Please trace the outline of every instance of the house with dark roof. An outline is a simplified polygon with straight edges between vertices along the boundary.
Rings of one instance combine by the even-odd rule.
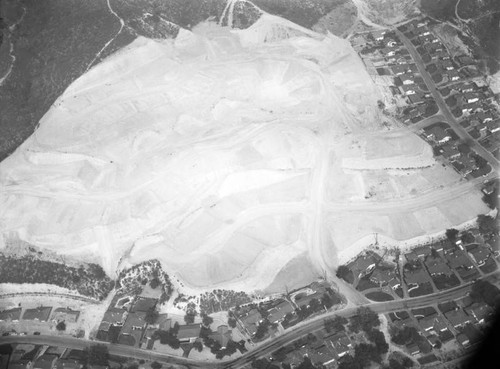
[[[432,250],[430,246],[424,245],[422,246],[414,247],[412,251],[420,258],[426,258],[426,257],[431,255],[432,254]]]
[[[477,246],[468,250],[468,253],[471,258],[479,265],[477,266],[483,266],[491,255],[490,251],[486,246],[482,245],[477,245]]]
[[[328,338],[329,345],[332,347],[336,354],[338,358],[342,357],[349,353],[353,346],[348,336],[343,332],[339,332],[329,337]]]
[[[423,102],[424,102],[424,94],[419,92],[414,92],[416,93],[407,95],[408,100],[410,104],[419,104]]]
[[[127,314],[125,310],[121,309],[113,308],[111,308],[106,311],[99,327],[100,332],[101,331],[108,332],[110,327],[113,325],[116,326],[122,326],[125,320]]]
[[[79,360],[64,358],[66,359],[59,359],[56,364],[56,368],[59,369],[82,369],[84,365],[83,364],[82,362],[78,361]]]
[[[257,309],[252,309],[244,316],[239,318],[244,328],[249,334],[251,336],[252,336],[257,332],[257,328],[259,324],[262,320],[262,317],[260,313]]]
[[[416,86],[414,85],[403,85],[399,87],[402,90],[403,94],[409,96],[407,95],[412,95],[416,93]]]
[[[443,143],[448,141],[452,138],[451,137],[446,131],[446,130],[439,126],[433,126],[433,127],[429,129],[426,131],[428,140],[429,139],[431,139],[439,143]]]
[[[130,311],[133,312],[146,312],[150,310],[155,308],[157,303],[158,299],[139,296],[140,297],[137,297]]]
[[[286,300],[283,299],[275,306],[268,311],[269,314],[268,317],[269,322],[274,323],[281,322],[288,313],[293,313],[295,309],[294,308],[291,303]]]
[[[216,331],[211,333],[209,337],[220,344],[222,349],[226,348],[226,347],[228,343],[232,338],[232,331],[230,330],[229,329],[227,325],[222,325],[218,327]]]
[[[453,274],[452,270],[449,267],[441,258],[437,257],[438,258],[428,258],[425,262],[428,271],[431,276],[443,275],[447,275],[448,276]]]
[[[420,350],[417,344],[416,343],[412,343],[407,345],[406,346],[407,350],[410,355],[414,356],[420,353]]]
[[[55,322],[64,321],[67,323],[76,323],[80,314],[80,311],[69,309],[71,308],[56,308],[53,313],[51,319]]]
[[[37,358],[33,364],[33,369],[51,369],[55,368],[56,362],[57,362],[58,356],[53,354],[42,354],[38,359]]]
[[[0,321],[6,321],[11,320],[9,321],[15,322],[19,321],[21,315],[22,309],[23,308],[15,308],[11,309],[0,311]]]
[[[463,333],[459,333],[456,337],[456,339],[462,346],[466,347],[470,345],[470,341],[468,337],[464,334]]]
[[[177,336],[178,340],[182,343],[187,343],[187,342],[191,343],[193,342],[199,337],[201,329],[201,325],[199,324],[192,324],[188,325],[181,325],[177,334]]]
[[[371,33],[372,37],[377,41],[381,41],[385,38],[385,34],[388,32],[385,30],[376,30]]]
[[[467,103],[473,103],[479,101],[480,97],[480,94],[475,92],[467,92],[462,95]]]
[[[143,332],[146,326],[145,316],[146,318],[146,312],[137,311],[135,312],[131,312],[128,314],[124,324],[123,325],[119,338],[119,343],[138,347],[140,344]]]
[[[370,277],[370,281],[371,281],[382,286],[390,285],[394,289],[400,286],[400,281],[398,277],[395,272],[394,268],[377,268],[373,272]]]
[[[398,77],[402,84],[405,85],[409,85],[414,84],[415,80],[415,78],[413,74],[406,73],[404,74],[398,76]]]
[[[46,307],[40,306],[40,307],[32,309],[26,309],[23,315],[23,319],[26,320],[34,320],[44,322],[48,321],[51,313],[52,307]]]
[[[379,255],[372,252],[368,252],[356,258],[356,260],[348,264],[348,268],[352,270],[354,274],[358,273],[358,277],[360,278],[370,273],[374,270],[376,265],[381,259]]]
[[[477,321],[477,322],[481,324],[485,322],[485,320],[493,314],[493,310],[490,306],[483,302],[475,302],[477,303],[473,303],[470,307],[466,308],[466,312],[471,316],[473,316]]]
[[[453,269],[457,269],[461,267],[462,268],[467,270],[471,269],[475,268],[474,267],[471,260],[466,256],[464,252],[459,250],[455,250],[455,251],[445,254],[445,258],[447,259],[449,266]]]
[[[404,277],[405,281],[409,288],[409,290],[416,288],[421,284],[428,282],[430,282],[430,277],[426,271],[422,268],[418,269],[404,272]]]
[[[473,322],[473,318],[469,316],[461,309],[458,309],[447,312],[444,314],[447,319],[455,328],[459,328],[463,327],[467,324]]]

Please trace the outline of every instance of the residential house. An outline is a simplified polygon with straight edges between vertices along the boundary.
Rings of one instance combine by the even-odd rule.
[[[488,305],[484,302],[476,302],[466,309],[466,311],[469,315],[474,317],[477,321],[478,323],[483,324],[487,318],[493,314],[493,309]]]
[[[418,320],[418,325],[421,330],[427,332],[429,332],[433,331],[434,327],[434,321],[435,315],[433,316],[428,316]]]
[[[82,369],[84,365],[83,364],[82,362],[78,361],[79,360],[64,358],[66,359],[60,359],[57,361],[56,368],[59,369]]]
[[[475,84],[471,83],[465,83],[460,87],[460,91],[464,93],[469,92],[473,92],[476,88]]]
[[[135,300],[130,312],[134,313],[135,312],[146,312],[152,309],[154,309],[157,303],[158,299],[139,296]]]
[[[390,67],[391,70],[393,74],[398,75],[396,76],[402,75],[408,72],[409,72],[408,64],[401,64],[399,65],[394,65]],[[403,61],[406,63],[406,60]]]
[[[58,358],[58,356],[53,354],[44,354],[34,361],[33,365],[33,369],[52,369],[54,368]]]
[[[463,94],[465,101],[470,104],[471,103],[473,103],[479,101],[480,97],[481,96],[477,93],[473,92],[467,92]]]
[[[462,346],[466,347],[470,345],[470,341],[468,337],[464,334],[463,333],[459,333],[456,337],[456,339]]]
[[[408,95],[407,96],[410,104],[419,104],[423,102],[424,102],[424,94],[417,92],[416,93]]]
[[[155,325],[157,325],[159,330],[167,331],[171,329],[172,327],[172,321],[169,317],[168,319],[168,314],[159,314],[158,318]]]
[[[125,310],[121,309],[113,308],[109,308],[105,313],[101,323],[99,327],[99,331],[101,331],[108,332],[110,328],[112,325],[117,326],[122,326],[125,320],[126,314],[127,314]]]
[[[406,349],[407,348],[409,354],[413,356],[414,356],[420,353],[420,350],[417,344],[413,343],[406,345]]]
[[[471,258],[479,265],[477,266],[483,266],[486,262],[490,256],[490,250],[486,247],[483,245],[477,245],[477,246],[471,249],[469,249],[468,253]]]
[[[447,324],[444,318],[440,315],[436,316],[435,315],[433,322],[434,323],[433,326],[434,331],[439,334],[446,331],[448,328]]]
[[[432,254],[432,250],[430,246],[424,245],[425,246],[421,246],[415,247],[412,251],[420,258],[426,258],[426,257],[431,255]]]
[[[429,334],[431,335],[426,336],[426,338],[430,345],[434,348],[436,348],[438,344],[439,340],[439,337],[433,334]]]
[[[445,60],[440,63],[442,68],[448,71],[454,70],[455,69],[451,61],[449,60]]]
[[[248,332],[250,336],[253,336],[257,331],[258,324],[262,321],[262,317],[260,313],[257,309],[252,309],[244,316],[240,317],[240,320],[243,325],[244,329]]]
[[[437,142],[439,143],[443,143],[448,141],[452,138],[451,137],[442,127],[438,126],[433,126],[431,129],[427,130],[427,137],[428,139],[432,139]]]
[[[428,258],[425,262],[428,271],[431,276],[446,275],[448,276],[453,274],[452,270],[449,267],[441,258],[437,257],[438,258]]]
[[[232,331],[228,329],[228,325],[222,325],[218,327],[216,331],[211,333],[209,336],[212,340],[217,341],[220,345],[222,349],[226,348],[228,342],[232,340]]]
[[[415,288],[417,288],[422,284],[430,281],[430,277],[429,276],[425,271],[425,270],[421,268],[411,271],[405,271],[404,276],[405,281],[409,287],[409,291]]]
[[[64,321],[67,323],[76,323],[80,314],[80,311],[69,309],[71,308],[56,308],[53,313],[52,316],[52,321],[55,322]]]
[[[444,146],[440,149],[443,156],[448,159],[453,159],[458,158],[461,154],[459,150],[455,147],[453,146],[447,145],[445,146]]]
[[[388,32],[385,30],[375,30],[377,31],[373,31],[372,34],[373,38],[377,41],[381,41],[385,38],[385,34]]]
[[[130,312],[127,317],[121,331],[119,338],[119,343],[128,345],[133,346],[139,346],[142,336],[144,330],[146,326],[145,316],[146,318],[146,312],[135,311],[137,312]]]
[[[329,337],[328,338],[329,343],[334,350],[336,354],[339,358],[344,356],[349,353],[353,346],[348,336],[343,332],[339,332]]]
[[[401,88],[401,89],[405,96],[406,95],[412,95],[416,93],[416,89],[415,85],[403,85],[399,87]]]
[[[46,307],[40,306],[40,307],[32,309],[26,309],[23,315],[23,319],[26,320],[34,320],[44,322],[48,321],[51,313],[52,307]]]
[[[500,131],[500,120],[496,120],[494,121],[487,121],[486,126],[489,132],[494,133]]]
[[[358,279],[370,273],[374,270],[376,265],[380,261],[380,256],[372,252],[368,252],[358,257],[354,261],[348,264],[349,269],[351,269],[355,274],[358,273]]]
[[[288,313],[292,313],[294,312],[294,308],[290,302],[286,300],[281,300],[279,303],[268,311],[269,314],[268,317],[269,322],[274,323],[281,322]]]
[[[395,268],[376,268],[373,272],[370,277],[370,281],[377,284],[384,286],[388,285],[394,289],[400,286],[401,282],[395,272]]]
[[[447,312],[444,314],[447,319],[456,329],[464,327],[467,324],[472,322],[474,318],[472,318],[465,313],[462,309],[456,309],[458,310],[454,310]]]
[[[406,73],[404,74],[403,74],[398,77],[401,82],[403,85],[407,85],[414,84],[414,77],[412,74]]]
[[[200,324],[191,324],[189,325],[181,325],[177,334],[177,336],[178,340],[182,343],[191,343],[193,342],[200,336],[201,326]]]
[[[450,267],[453,269],[463,268],[467,270],[471,269],[475,268],[474,267],[471,260],[467,257],[463,251],[456,250],[453,252],[451,252],[445,255],[446,258]]]
[[[15,308],[11,309],[0,311],[0,322],[3,321],[7,321],[9,320],[13,322],[18,322],[20,318],[22,310],[22,308]]]

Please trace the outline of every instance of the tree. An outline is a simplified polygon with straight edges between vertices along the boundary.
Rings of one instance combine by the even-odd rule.
[[[152,307],[147,310],[144,320],[149,324],[153,324],[157,321],[159,316],[159,312],[153,307]]]
[[[367,332],[376,327],[380,326],[380,321],[378,315],[374,312],[370,308],[361,306],[357,310],[357,314],[350,318],[350,323],[349,328],[352,332],[356,333],[362,330]]]
[[[346,265],[339,265],[337,269],[336,276],[347,281],[347,277],[351,271],[350,270]]]
[[[498,225],[497,221],[493,218],[489,216],[480,214],[477,218],[477,222],[479,229],[482,233],[498,233]]]
[[[367,336],[371,343],[375,344],[375,345],[377,349],[380,354],[384,354],[388,352],[389,346],[386,341],[384,334],[379,330],[375,329],[373,329],[368,332],[367,331]]]
[[[469,244],[475,242],[475,237],[469,232],[465,232],[461,237],[461,241],[465,244]]]
[[[160,369],[162,368],[162,364],[157,362],[158,361],[155,361],[151,363],[151,368],[154,369]]]
[[[152,278],[150,282],[150,286],[152,289],[156,289],[160,284],[160,282],[158,278]]]
[[[494,285],[487,281],[483,280],[479,280],[473,284],[470,294],[471,297],[474,301],[479,302],[483,301],[490,306],[494,307],[498,305],[500,301],[500,289]]]
[[[453,228],[446,230],[445,234],[448,240],[449,240],[452,242],[456,242],[459,231]]]
[[[337,315],[335,317],[331,319],[327,319],[324,321],[325,329],[328,333],[332,332],[333,331],[345,331],[345,326],[348,322],[348,320],[344,317]]]
[[[268,331],[267,324],[266,325],[264,321],[263,323],[259,324],[256,331],[255,336],[256,339],[260,339],[264,337]]]
[[[374,345],[363,343],[359,343],[355,348],[355,360],[361,364],[361,367],[366,367],[372,362],[380,364],[381,362],[381,356],[377,349]]]
[[[186,324],[190,324],[194,323],[195,317],[196,316],[196,312],[191,310],[189,311],[188,311],[184,317],[184,322],[185,320]]]
[[[195,341],[193,344],[193,348],[197,349],[198,352],[202,352],[203,348],[203,346],[202,342],[198,341]],[[155,369],[154,367],[153,369]]]
[[[237,322],[236,318],[232,317],[229,317],[228,319],[228,323],[229,327],[234,328],[236,328]]]
[[[56,329],[59,331],[65,331],[66,329],[66,325],[64,321],[60,321],[56,326]]]
[[[213,318],[205,314],[203,314],[202,317],[202,321],[203,325],[208,327],[209,326],[213,323]]]
[[[104,345],[93,345],[86,349],[85,350],[87,358],[87,365],[98,365],[107,366],[108,364],[109,355],[108,348]]]

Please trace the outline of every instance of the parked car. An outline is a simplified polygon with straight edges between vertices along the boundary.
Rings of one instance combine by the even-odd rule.
[[[32,333],[35,335],[40,335],[40,332],[37,331],[37,332]]]

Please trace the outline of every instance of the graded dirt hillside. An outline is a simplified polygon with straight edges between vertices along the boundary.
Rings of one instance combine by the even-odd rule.
[[[167,270],[195,289],[231,288],[248,291],[263,290],[277,277],[282,280],[281,268],[293,271],[291,261],[305,254],[318,271],[331,269],[350,247],[374,232],[395,240],[406,240],[457,225],[487,211],[479,192],[450,170],[436,163],[428,146],[404,128],[388,131],[376,104],[380,95],[350,43],[332,35],[322,35],[261,10],[262,16],[246,30],[236,30],[206,22],[189,31],[181,29],[174,40],[153,40],[141,37],[109,57],[71,84],[43,117],[36,132],[0,165],[0,233],[3,240],[13,237],[61,253],[100,263],[110,275],[117,267],[157,257]]]

